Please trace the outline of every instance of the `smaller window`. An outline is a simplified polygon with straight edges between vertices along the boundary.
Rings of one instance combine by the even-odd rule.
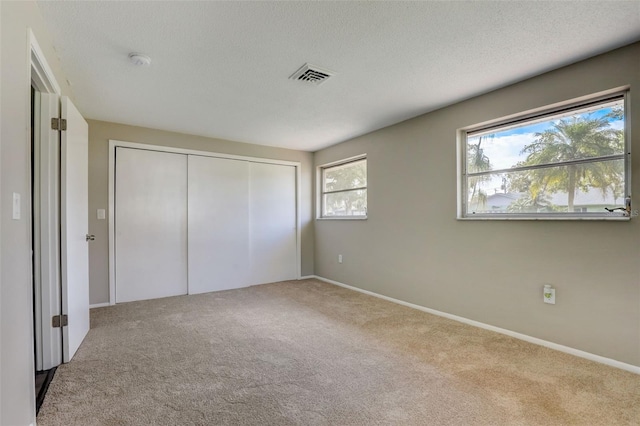
[[[321,177],[321,218],[339,218],[343,217],[356,218],[364,218],[367,214],[367,162],[366,158],[361,157],[336,164],[320,167]]]

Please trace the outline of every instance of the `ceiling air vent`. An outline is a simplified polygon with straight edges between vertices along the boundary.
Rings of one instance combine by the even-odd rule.
[[[318,86],[325,82],[328,78],[335,74],[334,72],[307,63],[301,67],[289,77],[290,79]]]

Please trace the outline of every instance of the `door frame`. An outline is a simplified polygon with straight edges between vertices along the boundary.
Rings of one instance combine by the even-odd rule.
[[[61,313],[60,263],[59,230],[60,226],[59,207],[59,185],[58,181],[59,167],[59,148],[55,132],[47,124],[50,110],[56,107],[41,100],[42,94],[61,95],[61,89],[32,30],[28,28],[29,77],[32,85],[35,89],[37,102],[32,109],[35,116],[34,124],[33,173],[33,215],[29,209],[33,232],[33,258],[35,272],[32,277],[34,292],[34,309],[35,315],[33,328],[35,344],[36,361],[35,370],[47,370],[62,363],[62,330],[51,327],[50,317]]]
[[[292,166],[296,169],[295,175],[296,199],[296,278],[301,279],[301,163],[293,161],[270,159],[213,152],[188,149],[131,142],[109,139],[108,195],[108,221],[109,233],[108,237],[109,251],[109,305],[115,305],[116,301],[115,264],[115,186],[116,148],[120,147],[162,152],[240,160],[263,163]]]

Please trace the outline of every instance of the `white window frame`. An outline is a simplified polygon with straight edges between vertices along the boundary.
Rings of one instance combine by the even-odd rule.
[[[629,87],[626,86],[591,95],[521,113],[458,129],[457,153],[458,161],[458,182],[457,186],[458,198],[457,219],[462,220],[590,220],[627,221],[638,214],[631,207],[631,125]],[[534,120],[572,110],[586,107],[590,104],[596,104],[622,97],[624,105],[624,116],[625,148],[623,153],[625,176],[625,193],[627,211],[621,211],[596,213],[592,212],[542,213],[473,213],[467,211],[468,186],[467,181],[467,141],[468,135],[484,131]],[[510,169],[490,171],[494,173],[510,171]],[[538,168],[534,165],[531,169]],[[561,165],[565,163],[557,163]]]
[[[317,167],[316,178],[317,207],[316,218],[318,220],[366,220],[368,217],[368,169],[367,153],[355,156],[328,163],[323,164]],[[324,191],[324,171],[331,168],[362,160],[367,161],[367,186],[360,188],[354,188],[349,190],[363,189],[367,190],[367,201],[366,214],[364,215],[348,216],[323,216]]]

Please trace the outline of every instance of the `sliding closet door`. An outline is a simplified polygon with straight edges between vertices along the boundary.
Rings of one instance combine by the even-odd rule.
[[[297,278],[296,256],[297,252],[296,243],[296,184],[295,167],[291,166],[261,163],[250,163],[250,237],[251,279],[252,284],[260,284],[295,279]]]
[[[189,155],[188,213],[189,293],[193,294],[244,287],[250,285],[249,245],[249,162],[245,161]]]
[[[124,302],[187,294],[187,155],[118,147],[116,153],[115,206],[115,240],[116,302]]]

